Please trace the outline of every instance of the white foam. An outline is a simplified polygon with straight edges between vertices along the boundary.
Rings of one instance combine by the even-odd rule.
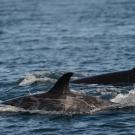
[[[121,89],[119,89],[114,87],[111,87],[107,88],[98,88],[96,91],[97,93],[103,96],[110,95],[114,97],[115,96],[119,94],[120,92],[121,94]]]
[[[122,93],[117,95],[115,98],[111,99],[112,102],[124,105],[127,106],[125,105],[130,105],[135,106],[135,89],[132,90],[128,92],[130,93],[126,94],[122,94]]]
[[[54,82],[57,80],[46,77],[42,78],[43,77],[38,77],[34,74],[29,74],[29,72],[19,84],[19,86],[23,86],[30,85],[36,82],[43,82],[44,83],[49,81],[50,82],[54,83]]]

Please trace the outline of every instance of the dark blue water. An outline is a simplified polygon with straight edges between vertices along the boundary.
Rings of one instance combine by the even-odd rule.
[[[135,67],[135,1],[133,0],[56,0],[0,0],[0,100],[3,100],[22,95],[28,94],[28,88],[32,92],[47,90],[54,84],[48,83],[37,84],[21,87],[18,86],[18,82],[25,74],[38,71],[44,72],[49,76],[53,78],[57,78],[64,72],[72,71],[81,76],[124,70]],[[32,135],[77,134],[83,135],[87,134],[96,135],[120,135],[135,134],[135,111],[130,111],[122,111],[108,113],[88,115],[86,116],[58,116],[34,114],[4,114],[6,113],[0,115],[0,135]],[[84,86],[87,90],[94,94],[96,90],[91,88],[91,86]],[[77,86],[72,86],[73,89],[79,90]]]

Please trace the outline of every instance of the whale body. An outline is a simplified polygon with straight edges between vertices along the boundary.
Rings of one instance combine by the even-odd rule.
[[[25,96],[23,97],[19,97],[12,99],[4,101],[3,104],[12,106],[22,108],[26,110],[40,110],[50,112],[60,112],[65,114],[68,113],[85,114],[90,113],[101,110],[106,109],[114,105],[112,102],[108,101],[95,97],[88,95],[70,91],[69,86],[69,81],[73,73],[70,72],[63,75],[63,76],[59,78],[55,85],[47,92]]]
[[[116,72],[109,73],[105,74],[97,75],[89,77],[78,79],[72,81],[72,83],[81,84],[81,83],[88,84],[101,84],[108,85],[106,84],[119,85],[129,85],[135,83],[135,68],[132,68],[134,69],[124,71]]]

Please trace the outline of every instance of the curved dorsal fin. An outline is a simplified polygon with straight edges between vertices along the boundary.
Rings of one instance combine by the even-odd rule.
[[[68,93],[70,91],[69,88],[69,81],[71,77],[73,74],[72,72],[69,72],[63,75],[63,76],[59,78],[57,82],[56,82],[54,86],[49,92],[50,93],[55,94],[59,94],[59,95]]]

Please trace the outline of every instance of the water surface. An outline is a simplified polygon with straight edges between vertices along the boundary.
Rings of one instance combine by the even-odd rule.
[[[19,87],[17,82],[23,77],[29,73],[40,72],[40,75],[49,77],[56,80],[61,74],[70,71],[75,72],[77,76],[84,76],[130,69],[134,67],[135,55],[135,0],[76,0],[7,0],[1,0],[0,3],[0,100],[3,100],[22,95],[27,95],[29,90],[32,92],[47,90],[54,84],[52,82],[42,83]],[[89,116],[55,116],[35,114],[0,114],[0,131],[1,135],[27,135],[32,134],[32,135],[61,134],[71,134],[114,135],[135,134],[135,111],[128,110],[126,111],[116,111],[108,113],[88,115]],[[86,92],[90,93],[94,95],[96,92],[92,86],[72,86],[72,89],[78,90],[82,89]],[[119,92],[123,93],[126,91],[122,90]]]

